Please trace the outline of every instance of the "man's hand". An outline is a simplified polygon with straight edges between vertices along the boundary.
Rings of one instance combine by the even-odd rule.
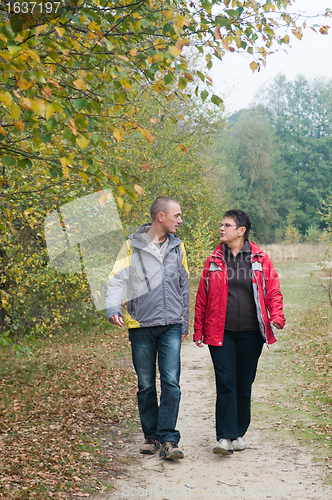
[[[198,347],[202,347],[204,346],[203,342],[203,338],[196,340],[195,342]]]
[[[280,324],[276,322],[272,322],[271,324],[276,328],[278,329],[282,329],[281,325]]]
[[[186,337],[186,335],[184,334],[182,334],[181,342],[183,342]]]
[[[124,322],[121,315],[114,315],[108,320],[113,324],[122,327],[124,324]]]

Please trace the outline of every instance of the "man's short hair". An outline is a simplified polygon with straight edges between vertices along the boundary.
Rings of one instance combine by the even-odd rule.
[[[150,208],[150,211],[151,219],[154,220],[159,212],[167,213],[169,209],[169,205],[173,202],[177,204],[179,203],[174,199],[169,197],[159,197],[155,199]]]
[[[223,216],[223,218],[227,218],[225,217],[232,218],[235,222],[238,228],[239,227],[245,227],[246,229],[244,236],[245,239],[248,239],[251,226],[251,219],[249,215],[249,214],[242,210],[235,209],[231,209],[231,210],[226,211]]]

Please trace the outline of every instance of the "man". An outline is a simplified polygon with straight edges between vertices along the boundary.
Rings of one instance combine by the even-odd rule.
[[[115,325],[124,326],[120,307],[127,291],[127,311],[125,320],[129,331],[133,362],[138,378],[138,407],[145,440],[139,451],[144,454],[155,454],[160,447],[160,456],[167,459],[181,459],[185,456],[178,446],[181,434],[175,429],[180,401],[180,355],[181,343],[188,332],[189,314],[189,291],[188,270],[184,246],[182,242],[175,234],[178,227],[182,222],[180,206],[173,198],[159,197],[153,203],[150,210],[152,222],[141,226],[126,242],[120,251],[110,277],[106,300],[108,320]],[[160,375],[161,391],[160,403],[158,407],[156,388],[156,361],[157,357]]]

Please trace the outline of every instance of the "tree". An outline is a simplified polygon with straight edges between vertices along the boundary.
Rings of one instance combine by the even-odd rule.
[[[287,211],[283,216],[283,221],[290,215],[293,222],[303,235],[310,226],[321,225],[320,217],[317,210],[320,208],[322,199],[326,198],[332,188],[332,163],[331,150],[332,124],[331,120],[332,106],[331,94],[332,86],[332,80],[314,79],[310,81],[300,75],[293,81],[288,81],[284,75],[279,75],[267,89],[262,101],[270,112],[270,122],[275,132],[279,153],[279,171],[285,180],[284,189],[289,205]]]
[[[244,110],[234,117],[234,125],[225,133],[215,139],[214,144],[214,162],[216,170],[216,175],[219,191],[224,192],[228,202],[228,206],[248,211],[253,221],[253,233],[256,239],[262,242],[269,242],[273,240],[275,230],[280,222],[276,208],[275,197],[278,181],[275,170],[277,152],[274,146],[274,136],[264,107],[248,110]]]
[[[70,2],[62,1],[52,3],[37,3],[33,12],[33,3],[8,3],[1,7],[0,39],[0,100],[2,107],[0,134],[3,171],[2,184],[9,193],[20,188],[21,176],[17,179],[12,170],[31,172],[36,164],[44,169],[44,175],[38,174],[39,189],[44,189],[50,178],[60,180],[73,174],[75,179],[93,177],[101,183],[121,185],[126,192],[127,179],[121,179],[121,171],[112,168],[112,155],[116,155],[124,137],[133,134],[148,141],[154,140],[147,124],[137,120],[136,111],[143,93],[152,90],[169,99],[174,92],[187,98],[186,86],[193,78],[182,50],[185,45],[193,45],[203,52],[203,46],[212,46],[206,56],[207,68],[212,66],[213,56],[221,58],[225,51],[245,50],[255,58],[252,64],[253,71],[264,63],[273,43],[288,44],[289,36],[284,33],[280,36],[280,24],[286,26],[299,38],[302,31],[293,17],[285,13],[290,0],[270,0],[263,4],[258,2],[233,0],[205,0],[200,4],[183,1],[127,0],[123,2],[112,0],[74,0]],[[197,75],[208,85],[212,83],[200,70]],[[218,25],[218,40],[213,43],[212,30]],[[27,187],[36,185],[36,176],[32,175]],[[210,99],[218,106],[222,101],[216,95]]]

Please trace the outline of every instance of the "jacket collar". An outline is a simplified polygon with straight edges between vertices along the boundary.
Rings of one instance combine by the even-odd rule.
[[[142,233],[146,233],[149,229],[151,227],[151,223],[147,223],[139,227],[138,230],[131,234],[129,238],[133,247],[148,250],[148,244],[146,240],[142,237]],[[168,233],[169,241],[167,249],[167,253],[173,248],[181,245],[182,241],[179,237],[172,233]]]
[[[264,253],[256,244],[248,240],[246,240],[250,245],[250,249],[252,257],[261,257],[265,254]],[[223,245],[220,242],[216,249],[212,252],[211,256],[224,259]]]

